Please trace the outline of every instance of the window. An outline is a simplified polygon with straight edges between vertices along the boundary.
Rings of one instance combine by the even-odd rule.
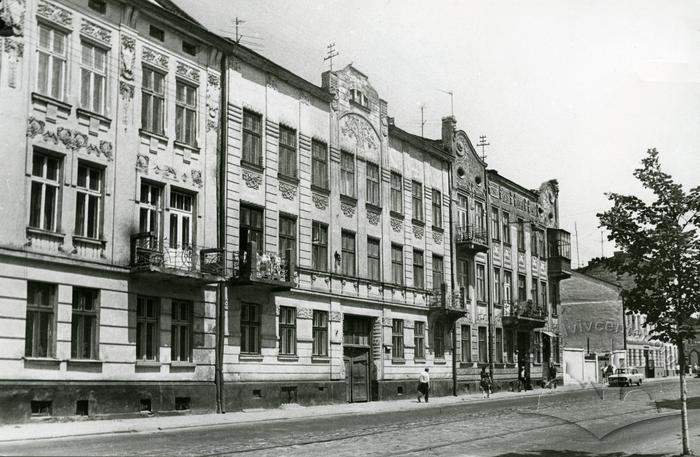
[[[350,92],[351,98],[351,102],[358,104],[365,108],[369,108],[369,103],[368,99],[365,94],[360,91],[356,89],[351,89]]]
[[[90,166],[79,162],[78,169],[77,194],[76,209],[75,231],[76,235],[95,239],[99,238],[100,233],[100,229],[102,190],[102,169]]]
[[[328,356],[328,311],[313,310],[313,340],[312,355],[317,356]]]
[[[539,332],[535,332],[534,331],[533,336],[534,334],[533,343],[534,363],[538,364],[541,363],[541,335],[543,335]]]
[[[551,340],[552,352],[552,356],[554,363],[558,364],[561,362],[560,357],[560,346],[559,337],[552,337]]]
[[[107,6],[105,1],[101,0],[88,0],[88,7],[93,10],[99,13],[104,14],[106,13]]]
[[[327,146],[326,144],[316,140],[312,140],[312,185],[322,189],[329,189],[328,176],[328,157]]]
[[[279,353],[283,355],[296,355],[296,309],[291,307],[280,306],[279,326],[280,344],[279,349]]]
[[[105,110],[107,51],[88,42],[83,41],[81,44],[82,48],[81,59],[81,95],[80,100],[82,108],[98,114],[104,114]]]
[[[250,354],[260,354],[260,305],[256,304],[242,303],[241,306],[241,353]]]
[[[197,52],[197,46],[191,43],[183,41],[182,44],[182,51],[190,55],[195,56],[196,56]]]
[[[367,175],[366,180],[367,186],[366,190],[367,194],[367,202],[371,204],[379,206],[381,204],[380,197],[380,184],[379,169],[378,165],[368,162],[366,164],[366,173]]]
[[[328,226],[320,222],[313,221],[312,226],[312,269],[323,271],[328,271]]]
[[[297,178],[297,139],[296,130],[282,125],[280,125],[279,130],[279,173],[284,176]]]
[[[184,249],[192,245],[193,202],[194,198],[192,195],[172,190],[170,193],[170,239],[169,243],[171,248]]]
[[[502,229],[503,241],[505,244],[510,245],[511,241],[510,226],[509,217],[509,213],[503,211],[502,216]]]
[[[423,252],[418,250],[413,250],[413,287],[420,289],[424,288],[424,257]]]
[[[432,225],[436,227],[442,227],[442,199],[440,191],[433,189],[432,192]]]
[[[197,121],[197,87],[185,83],[177,79],[176,86],[176,140],[192,146],[196,145]]]
[[[392,280],[393,284],[400,285],[404,285],[403,258],[403,250],[402,246],[398,245],[392,244],[391,253],[392,257]]]
[[[249,110],[243,110],[243,131],[242,154],[242,161],[253,165],[262,166],[262,116]]]
[[[403,320],[399,319],[392,319],[392,358],[397,359],[404,359],[404,350],[403,327]]]
[[[139,210],[139,232],[152,232],[156,237],[160,236],[160,230],[162,214],[162,194],[163,189],[161,186],[142,181],[140,189]]]
[[[73,289],[72,306],[71,359],[90,359],[95,360],[99,358],[98,350],[97,329],[97,319],[99,290],[94,289],[75,287]]]
[[[503,363],[503,328],[495,328],[495,363]]]
[[[483,264],[476,264],[476,297],[477,301],[482,302],[486,302],[486,295],[485,268]]]
[[[478,329],[478,342],[479,362],[488,362],[488,358],[487,335],[487,328],[479,326]]]
[[[66,58],[67,54],[67,39],[66,34],[50,27],[42,23],[38,24],[39,37],[39,41],[37,49],[38,62],[37,75],[37,92],[60,100],[64,99]]]
[[[441,290],[444,279],[443,256],[433,255],[432,260],[432,269],[433,277],[432,275],[433,287],[434,290]]]
[[[164,31],[161,29],[153,25],[150,25],[149,30],[149,36],[156,39],[160,41],[164,41]]]
[[[356,248],[355,241],[355,233],[347,231],[342,231],[342,273],[349,276],[355,276],[355,252]]]
[[[58,213],[60,198],[60,179],[61,163],[59,159],[42,154],[34,153],[33,157],[31,190],[30,217],[29,226],[49,231],[58,231]]]
[[[414,220],[423,221],[423,194],[422,187],[421,183],[412,180],[412,216]]]
[[[503,272],[503,290],[504,296],[503,298],[505,302],[512,302],[512,272],[505,270]]]
[[[367,242],[367,250],[368,262],[367,266],[368,274],[368,278],[372,280],[379,281],[381,280],[381,276],[380,249],[380,243],[379,239],[372,238],[368,237]]]
[[[494,268],[493,291],[493,296],[494,304],[501,304],[501,277],[499,268]]]
[[[417,321],[414,324],[414,359],[425,359],[425,323]]]
[[[53,284],[29,281],[27,284],[27,304],[25,338],[25,356],[30,357],[53,357],[54,353],[54,316],[57,299],[57,285]]]
[[[172,300],[172,312],[171,317],[172,321],[171,328],[171,361],[192,362],[192,348],[193,350],[192,337],[193,303],[188,301],[178,301]]]
[[[164,134],[165,85],[164,81],[166,76],[148,67],[143,67],[142,100],[142,128],[147,131],[160,135]]]
[[[486,227],[485,219],[485,215],[483,203],[477,201],[475,204],[475,220],[476,226],[475,228],[479,231],[484,231]]]
[[[444,334],[444,325],[439,322],[433,325],[433,350],[435,358],[441,359],[444,358],[445,347]]]
[[[355,193],[354,184],[354,155],[344,151],[341,151],[341,186],[340,193],[347,196],[354,197]]]
[[[513,331],[505,331],[505,343],[506,363],[513,363],[514,361],[513,355],[514,351],[513,350],[514,346],[513,341]]]
[[[137,360],[158,360],[159,356],[159,299],[154,297],[147,297],[139,296],[137,299],[137,312],[136,319],[137,323],[136,334],[136,352]]]
[[[465,230],[468,225],[468,198],[462,195],[458,195],[457,210],[457,218],[458,228]]]
[[[491,208],[491,231],[492,231],[491,235],[493,240],[498,241],[500,240],[500,227],[499,212],[498,208]]]
[[[552,314],[556,315],[558,311],[558,306],[560,302],[560,299],[558,283],[555,281],[549,282],[549,295],[551,303],[552,310]]]
[[[522,219],[518,219],[517,222],[517,236],[518,250],[524,252],[525,250],[525,233],[524,222]]]
[[[289,249],[291,252],[292,256],[296,256],[296,218],[287,216],[280,215],[279,220],[279,254],[284,257]]]
[[[547,310],[547,283],[545,282],[540,282],[540,286],[539,290],[540,296],[540,303],[543,307],[543,309]]]
[[[468,363],[472,361],[471,346],[471,329],[469,325],[461,325],[461,361],[464,363]]]
[[[526,277],[523,275],[518,274],[518,299],[520,302],[524,302],[527,300],[526,291]]]
[[[403,206],[402,183],[402,177],[399,173],[391,172],[391,211],[396,213],[403,214]]]
[[[470,300],[470,291],[469,287],[470,283],[469,278],[469,274],[468,261],[464,259],[458,259],[457,268],[457,280],[460,292],[462,303],[466,304],[467,301]]]
[[[538,282],[536,278],[532,278],[531,283],[531,298],[533,302],[534,303],[538,303],[539,298],[538,293]]]
[[[255,242],[257,246],[257,250],[261,252],[264,246],[263,233],[263,210],[253,207],[246,206],[242,204],[240,208],[239,237],[240,247],[241,251],[245,250],[248,244],[246,243]]]

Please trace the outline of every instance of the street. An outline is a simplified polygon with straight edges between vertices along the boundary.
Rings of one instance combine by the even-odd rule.
[[[337,456],[370,455],[374,456],[435,455],[456,456],[467,455],[490,456],[519,455],[640,455],[649,456],[678,454],[680,449],[680,423],[677,379],[644,383],[641,388],[617,388],[603,387],[565,392],[545,390],[542,394],[523,397],[504,396],[447,405],[418,404],[411,410],[366,414],[358,414],[193,428],[153,433],[139,433],[8,443],[0,446],[2,455],[230,455],[239,454],[255,456]],[[691,448],[700,449],[700,382],[689,378],[689,413],[691,429]]]

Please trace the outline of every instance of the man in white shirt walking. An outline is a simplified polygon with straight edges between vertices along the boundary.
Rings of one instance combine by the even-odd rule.
[[[429,372],[429,368],[425,368],[424,372],[419,375],[418,396],[418,402],[421,403],[421,397],[424,397],[426,404],[429,400],[430,380]]]

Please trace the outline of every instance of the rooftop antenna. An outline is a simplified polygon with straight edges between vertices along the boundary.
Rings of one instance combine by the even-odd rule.
[[[485,161],[486,157],[485,152],[485,147],[490,145],[491,144],[486,141],[487,140],[487,136],[486,135],[482,135],[478,138],[480,138],[479,142],[476,147],[480,147],[482,148],[482,152],[481,157],[482,161]]]
[[[443,89],[438,89],[439,91],[447,94],[450,96],[451,110],[451,116],[454,116],[454,112],[453,95],[454,95],[452,91],[442,90]]]
[[[424,119],[424,111],[425,105],[423,102],[420,106],[421,118],[421,137],[424,137],[424,126],[426,122]]]
[[[329,61],[330,67],[330,71],[333,71],[333,65],[332,67],[333,58],[338,56],[339,52],[335,49],[335,42],[332,43],[328,45],[327,46],[327,54],[325,58],[322,60],[327,61]]]
[[[577,224],[576,222],[574,223],[575,227],[576,249],[576,260],[577,268],[581,268],[580,258],[579,253],[579,240],[577,228]]]
[[[240,43],[240,42],[243,37],[243,36],[239,34],[239,25],[240,25],[246,22],[238,17],[235,17],[234,23],[235,27],[235,41],[236,43]]]

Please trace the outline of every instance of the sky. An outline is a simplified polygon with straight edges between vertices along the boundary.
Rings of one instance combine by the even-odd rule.
[[[459,125],[476,144],[480,135],[487,135],[486,160],[490,168],[526,187],[535,189],[545,180],[556,178],[560,185],[560,225],[572,233],[572,267],[583,266],[592,258],[612,254],[616,247],[601,232],[596,214],[610,207],[605,192],[644,194],[632,174],[649,147],[659,149],[663,168],[688,188],[700,185],[700,3],[689,1],[534,0],[530,1],[400,0],[176,0],[178,4],[213,31],[233,37],[235,17],[246,21],[240,27],[244,43],[279,64],[317,85],[329,62],[322,61],[331,42],[340,54],[332,63],[337,70],[350,63],[366,74],[400,127],[420,135],[420,105],[424,105],[425,137],[440,138],[440,119],[451,112],[449,91],[454,93],[454,114]]]

